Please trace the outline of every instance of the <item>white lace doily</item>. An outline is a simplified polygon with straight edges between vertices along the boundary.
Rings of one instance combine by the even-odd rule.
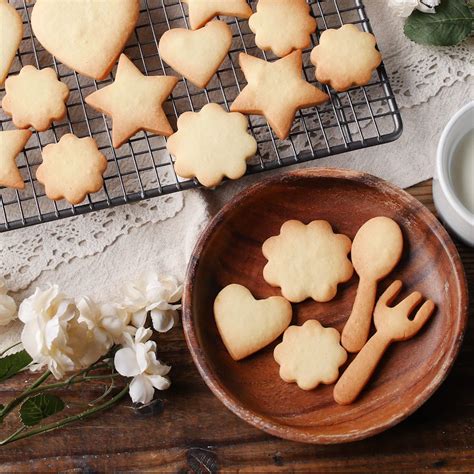
[[[80,216],[5,233],[0,236],[0,273],[5,279],[10,290],[15,291],[26,288],[33,281],[45,270],[51,270],[56,268],[62,263],[66,263],[75,258],[82,258],[94,255],[101,252],[107,247],[114,243],[120,235],[128,234],[132,229],[148,224],[159,222],[175,216],[183,207],[183,196],[179,194],[174,194],[150,201],[143,201],[137,204],[121,206]]]
[[[384,3],[377,0],[366,0],[367,11],[380,48],[383,54],[384,63],[388,73],[393,90],[400,108],[410,108],[426,102],[433,97],[444,87],[449,87],[459,81],[464,81],[473,74],[474,58],[472,50],[474,43],[474,38],[470,38],[459,45],[452,47],[439,47],[416,44],[408,39],[403,32],[403,19],[395,16],[392,11]]]

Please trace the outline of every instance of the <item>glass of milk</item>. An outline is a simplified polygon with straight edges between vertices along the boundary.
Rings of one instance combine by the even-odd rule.
[[[450,120],[442,134],[438,147],[435,178],[433,184],[433,193],[435,205],[441,218],[450,229],[462,240],[470,246],[474,246],[474,100],[465,106]]]

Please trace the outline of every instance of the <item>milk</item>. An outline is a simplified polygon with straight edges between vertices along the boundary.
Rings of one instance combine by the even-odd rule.
[[[470,213],[474,215],[474,129],[470,129],[461,139],[455,148],[450,161],[450,179],[454,192],[459,200]]]

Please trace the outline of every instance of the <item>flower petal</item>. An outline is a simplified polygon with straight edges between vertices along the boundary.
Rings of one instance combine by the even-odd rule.
[[[147,376],[149,380],[153,386],[154,387],[159,390],[165,390],[169,388],[171,384],[170,380],[166,377],[165,377],[158,375]]]
[[[157,332],[163,333],[168,331],[174,326],[175,322],[174,315],[172,311],[164,311],[157,309],[151,311],[151,316],[153,327]]]
[[[144,404],[149,403],[153,399],[154,391],[153,386],[151,382],[145,375],[142,374],[135,377],[132,381],[129,388],[129,393],[131,398],[134,403],[140,403]]]
[[[122,375],[126,377],[132,377],[142,373],[138,364],[135,351],[131,347],[126,347],[118,350],[115,355],[114,360],[114,365],[117,371]]]

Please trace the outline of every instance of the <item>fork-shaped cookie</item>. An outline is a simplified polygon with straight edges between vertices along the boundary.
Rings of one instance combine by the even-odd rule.
[[[395,341],[402,341],[412,338],[423,326],[434,311],[435,305],[431,300],[427,300],[419,309],[413,319],[409,319],[410,313],[416,308],[423,298],[422,293],[414,292],[393,308],[389,306],[399,294],[402,287],[402,282],[396,279],[380,297],[374,309],[374,321],[377,331],[369,340],[344,372],[334,388],[334,398],[337,403],[344,405],[352,403],[357,397],[370,378],[384,353],[391,343]]]

